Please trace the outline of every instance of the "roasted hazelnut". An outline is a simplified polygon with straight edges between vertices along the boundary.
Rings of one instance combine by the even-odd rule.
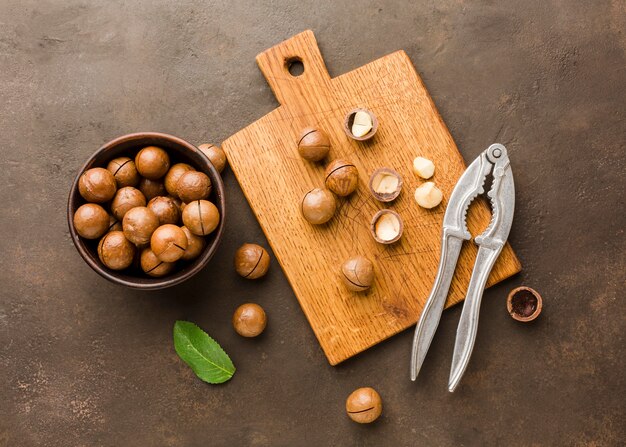
[[[160,196],[165,196],[167,193],[164,185],[162,182],[148,179],[146,178],[142,178],[139,183],[138,189],[143,193],[145,197],[148,201],[155,197]]]
[[[177,163],[171,167],[165,176],[164,182],[165,188],[169,194],[174,197],[178,197],[176,190],[177,183],[181,176],[185,173],[189,171],[193,171],[194,168],[188,164],[184,163]]]
[[[333,194],[328,190],[319,188],[315,188],[304,195],[301,205],[301,211],[305,219],[309,222],[317,225],[324,224],[332,218],[336,209],[336,200]]]
[[[195,259],[201,254],[204,249],[206,245],[206,241],[204,237],[198,236],[194,234],[186,227],[182,226],[181,228],[186,235],[188,244],[186,249],[181,259],[188,261]]]
[[[349,417],[355,422],[364,424],[373,422],[379,417],[382,412],[382,400],[377,391],[370,387],[364,387],[356,390],[350,394],[346,401],[346,411]]]
[[[359,255],[349,259],[342,265],[341,271],[343,281],[348,289],[352,291],[358,292],[367,290],[372,284],[374,280],[374,267],[372,262],[364,256]]]
[[[156,146],[149,146],[140,150],[135,157],[135,164],[138,171],[143,177],[153,180],[159,179],[166,174],[170,166],[170,160],[166,151]]]
[[[116,181],[118,187],[132,186],[135,187],[139,183],[140,177],[137,171],[134,161],[127,157],[119,157],[110,161],[107,166],[107,170],[112,173]]]
[[[157,217],[151,210],[146,207],[134,207],[125,214],[122,222],[123,232],[127,239],[138,246],[144,246],[148,244],[153,233],[159,226],[159,222]]]
[[[121,270],[127,268],[132,264],[135,254],[135,246],[128,240],[126,238],[123,232],[119,231],[113,231],[106,234],[99,242],[97,250],[99,258],[105,266],[113,270]]]
[[[384,244],[390,244],[396,242],[402,236],[403,228],[402,220],[398,214],[398,213],[388,209],[384,209],[376,213],[371,222],[371,231],[374,238],[377,242]]]
[[[88,239],[97,239],[106,233],[109,228],[109,216],[105,209],[99,205],[91,203],[87,203],[79,207],[76,211],[73,218],[74,227],[77,233],[82,237]]]
[[[174,262],[182,257],[187,247],[188,243],[187,237],[182,229],[176,225],[166,224],[157,228],[152,235],[150,241],[150,246],[155,255],[161,260],[165,262]]]
[[[108,231],[121,231],[123,230],[122,226],[122,222],[116,218],[112,215],[110,215],[109,218],[109,224]]]
[[[214,204],[206,200],[197,200],[187,204],[183,210],[182,217],[184,225],[194,234],[200,236],[206,236],[215,230],[219,224],[220,216],[218,209]]]
[[[170,273],[173,269],[175,265],[174,263],[161,261],[154,253],[150,248],[145,248],[141,253],[140,260],[140,264],[141,268],[144,272],[150,276],[157,277],[165,276]]]
[[[176,189],[178,196],[183,202],[188,203],[197,200],[207,199],[211,193],[212,187],[210,178],[202,172],[196,171],[189,171],[182,174],[177,183]]]
[[[541,294],[529,287],[522,286],[514,289],[510,292],[507,298],[507,309],[512,318],[521,322],[529,322],[537,318],[541,312],[543,307]]]
[[[326,157],[330,149],[330,140],[327,134],[323,130],[312,127],[306,127],[301,133],[298,143],[298,150],[301,157],[309,161],[315,162],[320,161]]]
[[[237,273],[243,277],[249,279],[257,279],[264,276],[268,271],[270,264],[270,258],[268,252],[262,247],[256,244],[252,244],[246,243],[239,248],[236,252],[234,262]]]
[[[178,206],[171,197],[159,196],[152,199],[148,202],[147,206],[158,218],[160,225],[169,224],[177,224],[180,218],[180,210]]]
[[[401,176],[395,171],[389,168],[380,168],[375,171],[370,178],[369,185],[370,191],[376,199],[382,202],[389,202],[395,200],[401,192],[403,182]]]
[[[220,174],[225,167],[227,160],[225,152],[219,147],[209,143],[199,144],[198,148],[202,154],[204,154],[218,171]]]
[[[334,193],[340,196],[346,196],[352,193],[358,186],[358,170],[353,164],[344,160],[336,159],[328,165],[325,171],[325,186]]]
[[[118,190],[111,204],[111,210],[113,214],[118,220],[122,220],[127,212],[131,209],[137,207],[146,207],[146,201],[145,197],[140,190],[130,186],[128,187],[124,187]]]
[[[80,177],[78,185],[80,195],[88,202],[103,203],[112,199],[116,192],[117,188],[114,176],[107,169],[101,168],[91,168],[84,172]]]
[[[253,303],[247,303],[238,307],[235,312],[232,319],[232,323],[235,330],[238,334],[244,337],[255,337],[261,334],[266,327],[267,321],[266,315],[262,307]]]

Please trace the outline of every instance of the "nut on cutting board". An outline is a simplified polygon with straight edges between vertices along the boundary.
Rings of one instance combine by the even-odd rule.
[[[312,31],[305,31],[258,55],[257,63],[280,104],[278,108],[224,141],[223,146],[231,166],[330,363],[336,364],[415,324],[430,290],[438,265],[440,236],[445,201],[466,166],[422,82],[405,53],[398,51],[336,78],[330,78]],[[420,148],[420,155],[433,161],[437,168],[437,186],[442,190],[444,199],[441,205],[431,210],[420,208],[411,194],[401,194],[387,207],[401,214],[404,225],[402,237],[392,245],[378,244],[370,233],[370,220],[381,208],[381,203],[372,196],[368,186],[370,174],[384,165],[395,170],[404,178],[404,187],[412,191],[421,183],[411,171],[416,147]],[[306,191],[325,185],[324,167],[302,159],[297,146],[302,130],[308,127],[323,128],[330,141],[329,158],[348,160],[358,172],[358,186],[348,197],[338,197],[334,217],[322,225],[312,225],[303,218],[300,204]],[[356,253],[366,256],[376,264],[376,284],[368,293],[357,295],[345,287],[336,268]],[[375,115],[378,126],[375,137],[364,143],[345,135],[345,117],[356,109],[365,109]],[[477,248],[468,245],[461,251],[458,271],[451,288],[447,306],[462,301]],[[519,271],[521,267],[510,246],[506,244],[487,283],[491,285]],[[469,226],[486,226],[490,218],[488,205],[478,203],[470,217]],[[289,73],[286,62],[295,58],[302,61],[304,71],[296,78]]]

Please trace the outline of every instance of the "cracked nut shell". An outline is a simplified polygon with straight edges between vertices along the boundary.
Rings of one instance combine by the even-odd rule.
[[[174,197],[178,197],[177,193],[176,188],[178,181],[183,174],[189,171],[193,171],[194,169],[191,165],[184,163],[177,163],[170,168],[165,176],[164,181],[164,185],[166,190],[170,195]]]
[[[347,260],[341,267],[342,279],[347,288],[352,291],[359,292],[367,290],[372,284],[375,276],[373,263],[366,257],[359,255]]]
[[[163,196],[159,196],[152,199],[148,202],[147,206],[158,218],[160,225],[171,224],[177,224],[180,219],[180,211],[179,207],[171,197]]]
[[[80,177],[78,185],[80,195],[88,202],[99,203],[103,203],[112,199],[116,192],[117,188],[116,181],[112,173],[103,168],[91,168],[84,172]]]
[[[206,241],[203,237],[193,234],[187,227],[183,226],[181,228],[186,235],[188,244],[186,249],[181,259],[188,261],[195,259],[201,254],[204,249],[206,245]]]
[[[225,167],[227,162],[227,158],[225,153],[223,149],[215,145],[209,143],[199,144],[198,148],[202,154],[204,154],[218,171],[220,174]]]
[[[122,222],[123,232],[127,239],[138,246],[144,246],[148,244],[153,233],[159,226],[159,222],[157,217],[151,210],[146,207],[135,207],[128,211],[124,216]]]
[[[346,196],[354,192],[358,185],[358,171],[354,164],[344,160],[336,159],[327,166],[325,172],[325,186],[330,190],[339,196]]]
[[[113,214],[118,220],[122,220],[126,213],[133,208],[138,207],[146,207],[146,199],[141,191],[133,187],[128,186],[119,189],[115,195],[111,204],[111,210]]]
[[[166,224],[165,225],[159,226],[153,233],[150,240],[150,248],[159,259],[160,260],[166,262],[175,262],[182,257],[188,245],[187,237],[182,229],[176,225]]]
[[[106,234],[99,242],[97,250],[99,258],[105,266],[113,270],[122,270],[128,267],[132,264],[136,250],[134,245],[128,240],[126,238],[123,232],[119,231],[113,231]]]
[[[371,111],[361,108],[357,108],[352,110],[345,116],[344,123],[344,131],[348,137],[358,141],[365,141],[370,139],[376,134],[378,127],[378,122],[377,118]],[[371,128],[368,133],[362,136],[357,136],[352,133],[353,123],[354,125],[355,118],[358,112],[363,112],[370,116],[371,124]]]
[[[248,243],[241,246],[236,252],[234,260],[235,268],[238,274],[247,279],[257,279],[264,276],[268,271],[270,264],[270,258],[268,252],[262,247],[256,244],[250,244]]]
[[[211,193],[212,187],[210,178],[202,172],[196,171],[187,171],[181,175],[177,183],[176,190],[178,196],[183,202],[188,203],[197,200],[207,199]]]
[[[232,317],[232,323],[235,330],[238,334],[244,337],[255,337],[261,334],[266,327],[267,321],[266,315],[262,307],[253,303],[247,303],[238,307]]]
[[[197,200],[187,204],[184,208],[182,214],[182,219],[185,226],[194,234],[200,236],[206,236],[216,229],[220,220],[220,215],[216,206],[212,203],[206,200]]]
[[[301,133],[298,142],[298,151],[301,157],[312,162],[322,161],[327,155],[330,149],[330,140],[327,134],[323,130],[313,127],[306,127]]]
[[[152,248],[145,248],[141,253],[140,260],[140,264],[141,268],[144,272],[150,276],[155,277],[161,277],[166,275],[170,273],[174,268],[175,264],[173,263],[161,261],[151,249]]]
[[[146,178],[142,178],[139,183],[138,188],[144,195],[146,200],[150,200],[155,197],[160,196],[165,196],[167,193],[164,185],[162,182],[155,180],[151,180]]]
[[[387,209],[383,209],[376,213],[372,219],[370,228],[373,236],[376,241],[382,244],[391,244],[399,240],[403,232],[403,223],[399,214],[394,211]]]
[[[370,192],[378,201],[385,202],[390,202],[396,199],[401,192],[403,181],[399,173],[392,169],[384,167],[374,171],[370,178],[369,185]]]
[[[132,186],[136,187],[140,180],[140,177],[136,168],[134,161],[127,157],[119,157],[110,161],[107,166],[107,170],[112,173],[116,181],[118,187]]]
[[[329,190],[320,188],[315,188],[304,195],[301,205],[301,211],[304,218],[311,224],[320,225],[329,221],[333,216],[336,210],[336,200],[334,196]]]
[[[104,208],[98,204],[88,203],[79,207],[76,211],[73,218],[74,227],[79,235],[86,239],[98,239],[109,230],[109,223],[110,217]]]
[[[355,422],[364,424],[373,422],[382,414],[382,400],[377,391],[370,387],[364,387],[356,390],[350,394],[346,401],[346,411],[349,417]]]
[[[149,146],[140,150],[135,157],[135,164],[138,171],[143,177],[153,180],[161,179],[167,172],[170,166],[170,161],[169,156],[166,151],[161,148],[154,146]]]
[[[532,288],[523,286],[514,289],[508,294],[507,301],[507,309],[512,318],[521,322],[530,322],[538,317],[542,310],[542,298],[540,294]]]

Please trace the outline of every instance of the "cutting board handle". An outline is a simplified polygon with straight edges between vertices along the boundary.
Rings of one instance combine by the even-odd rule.
[[[257,55],[256,61],[280,104],[290,104],[290,97],[298,96],[301,100],[292,103],[302,102],[303,97],[313,100],[318,97],[320,88],[328,88],[330,78],[312,30],[307,30]],[[301,62],[304,69],[300,75],[292,75],[288,69],[295,62]]]

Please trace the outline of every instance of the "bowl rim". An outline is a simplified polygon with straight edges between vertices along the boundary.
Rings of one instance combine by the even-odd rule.
[[[71,186],[67,204],[67,218],[70,234],[75,247],[85,262],[98,274],[111,282],[135,289],[146,290],[154,290],[166,288],[182,283],[196,274],[203,269],[215,253],[221,241],[225,226],[226,212],[225,191],[223,182],[220,174],[207,157],[194,145],[178,137],[169,134],[158,132],[136,132],[117,137],[105,143],[90,156],[79,170]],[[121,144],[145,139],[165,140],[185,148],[205,161],[213,184],[216,204],[220,212],[220,221],[211,244],[207,246],[201,256],[186,270],[162,278],[136,277],[140,280],[151,280],[148,282],[137,282],[125,279],[117,275],[116,272],[102,267],[91,257],[85,243],[75,230],[73,222],[73,205],[79,196],[78,185],[80,177],[94,162],[102,153]]]

